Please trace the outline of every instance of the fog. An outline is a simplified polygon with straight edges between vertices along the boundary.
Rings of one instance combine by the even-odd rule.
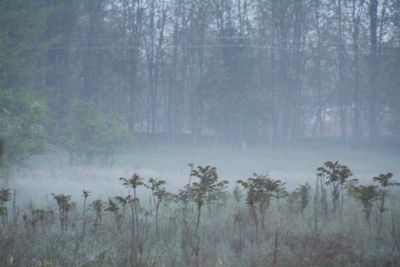
[[[400,2],[395,0],[0,0],[0,266],[266,266],[314,266],[378,266],[400,266],[400,217],[398,204],[400,177]],[[40,242],[37,248],[25,247]]]
[[[126,153],[119,155],[112,166],[107,166],[97,163],[86,165],[79,164],[69,165],[66,153],[53,153],[35,158],[27,165],[15,173],[14,185],[19,195],[23,196],[25,204],[29,201],[52,203],[51,193],[61,193],[70,195],[79,200],[83,189],[91,191],[93,197],[106,199],[110,196],[125,195],[129,193],[119,180],[120,177],[129,177],[134,173],[139,173],[146,181],[149,177],[166,180],[168,191],[176,193],[188,183],[190,171],[189,163],[202,166],[209,165],[216,166],[220,178],[230,181],[229,190],[233,189],[237,180],[250,178],[253,173],[267,174],[272,178],[284,181],[288,190],[293,190],[300,185],[307,182],[312,186],[315,182],[317,168],[327,161],[340,159],[340,163],[348,165],[353,172],[354,176],[363,183],[369,183],[372,177],[390,171],[397,175],[400,170],[400,160],[397,153],[389,151],[356,151],[339,148],[321,149],[283,149],[249,148],[244,151],[239,148],[223,146],[216,146],[197,147],[164,145],[149,147],[135,147],[132,153]],[[149,190],[141,189],[138,194],[144,197],[149,196]]]
[[[177,192],[187,183],[190,172],[188,164],[216,166],[221,178],[229,180],[231,190],[238,179],[245,179],[256,173],[283,180],[290,190],[305,182],[314,184],[316,169],[326,161],[338,161],[349,166],[357,178],[366,182],[379,173],[392,172],[397,176],[399,168],[400,140],[400,40],[399,7],[397,1],[320,1],[225,0],[211,1],[128,0],[54,1],[8,1],[1,4],[0,67],[0,137],[3,153],[0,177],[5,187],[15,188],[24,199],[51,199],[51,193],[63,193],[78,196],[83,188],[103,198],[125,192],[117,178],[139,173],[145,178],[152,177],[165,179],[169,190]]]

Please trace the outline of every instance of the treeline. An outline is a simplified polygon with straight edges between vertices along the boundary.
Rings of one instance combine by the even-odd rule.
[[[245,143],[252,140],[269,145],[286,145],[303,138],[337,138],[346,143],[350,140],[396,138],[399,132],[400,68],[400,3],[396,0],[204,0],[200,1],[184,0],[6,0],[0,2],[0,90],[13,92],[31,90],[47,104],[50,121],[46,125],[46,131],[55,132],[66,127],[68,117],[76,102],[82,100],[93,103],[99,112],[119,114],[128,130],[138,135],[159,136],[173,142],[188,136],[193,143],[206,136],[219,140]]]

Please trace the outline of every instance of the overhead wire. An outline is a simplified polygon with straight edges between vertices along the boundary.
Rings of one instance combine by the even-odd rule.
[[[286,47],[257,44],[237,43],[235,44],[201,44],[179,45],[166,45],[167,48],[177,48],[198,49],[205,48],[247,48],[262,49],[277,50],[282,50],[302,52],[307,52],[319,50],[325,52],[329,52],[338,51],[337,46],[326,46],[322,48],[315,47],[301,48]],[[141,46],[117,46],[109,45],[107,46],[54,46],[49,48],[49,50],[139,50],[145,48]],[[400,53],[390,53],[380,52],[376,54],[379,56],[400,56]],[[371,55],[371,52],[359,51],[358,54],[361,55]],[[347,54],[354,55],[356,52],[349,50],[342,50]]]

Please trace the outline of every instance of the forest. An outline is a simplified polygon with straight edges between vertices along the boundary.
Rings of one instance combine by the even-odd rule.
[[[0,267],[180,266],[199,267],[229,266],[236,267],[346,266],[373,267],[400,266],[400,104],[400,0],[0,0]]]
[[[9,110],[15,107],[9,97],[18,102],[38,103],[33,112],[47,110],[44,129],[47,134],[55,134],[69,126],[70,115],[84,105],[91,105],[98,113],[115,115],[129,132],[141,137],[164,142],[196,142],[254,143],[269,146],[289,145],[307,139],[327,139],[343,145],[384,141],[398,144],[399,129],[400,69],[400,2],[395,0],[342,0],[334,1],[312,0],[206,0],[202,1],[182,0],[62,0],[44,1],[6,0],[0,4],[1,20],[0,50],[2,107]]]

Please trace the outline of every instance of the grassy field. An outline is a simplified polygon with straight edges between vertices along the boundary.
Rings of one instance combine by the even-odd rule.
[[[327,151],[309,151],[253,149],[245,151],[228,148],[189,148],[165,147],[138,148],[117,158],[111,167],[98,163],[91,166],[68,165],[65,155],[59,152],[41,156],[16,172],[9,191],[3,190],[0,202],[2,223],[0,227],[0,266],[306,266],[400,266],[400,209],[398,188],[388,188],[383,210],[381,207],[381,187],[371,179],[381,173],[393,172],[396,182],[400,166],[399,157],[387,152],[333,150]],[[377,193],[368,202],[351,190],[340,189],[340,197],[335,200],[332,194],[333,188],[328,176],[317,179],[317,169],[327,160],[339,160],[350,167],[354,177],[359,179],[358,186],[372,184]],[[197,165],[217,166],[218,180],[208,180],[214,172],[193,173]],[[166,180],[157,187],[148,182],[149,177]],[[247,180],[253,173],[258,173],[257,180]],[[372,206],[368,219],[366,215],[369,202]],[[118,177],[126,177],[126,186]],[[216,184],[225,179],[230,184]],[[195,164],[191,173],[189,161]],[[132,176],[133,172],[140,174],[136,179]],[[257,185],[254,181],[261,181],[261,188]],[[235,182],[240,179],[244,181],[241,185]],[[303,187],[307,181],[310,189]]]

